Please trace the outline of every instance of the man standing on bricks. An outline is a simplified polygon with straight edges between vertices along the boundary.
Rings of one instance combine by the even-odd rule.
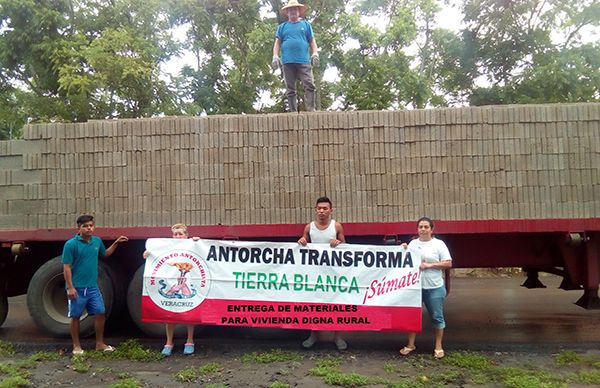
[[[295,0],[289,0],[288,4],[282,7],[282,12],[289,19],[278,26],[274,45],[272,65],[273,69],[281,68],[283,73],[287,91],[288,107],[290,112],[297,112],[298,108],[296,89],[296,81],[301,80],[305,93],[305,105],[307,111],[315,111],[315,86],[312,71],[312,66],[319,67],[318,49],[310,23],[302,19],[306,11],[306,6]]]

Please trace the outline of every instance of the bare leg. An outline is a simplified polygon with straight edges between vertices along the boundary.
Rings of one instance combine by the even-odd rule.
[[[311,331],[311,333],[309,337],[305,340],[302,342],[302,346],[307,349],[312,347],[317,341],[318,340],[317,333],[316,331]]]
[[[346,341],[342,338],[341,333],[340,331],[334,331],[334,343],[335,343],[338,350],[343,350],[347,349],[347,345]]]
[[[194,325],[187,325],[187,340],[185,344],[184,345],[184,349],[183,354],[186,355],[190,355],[194,353]]]
[[[188,344],[194,343],[194,325],[187,325],[187,341],[185,342],[190,343]]]
[[[416,349],[415,340],[416,342],[416,333],[412,332],[411,332],[409,333],[408,334],[408,341],[406,346],[400,350],[400,354],[404,356],[405,356],[409,355],[412,351]]]
[[[411,348],[416,348],[415,344],[416,338],[416,333],[412,332],[408,334],[408,342],[406,347]]]
[[[165,324],[166,334],[166,346],[173,346],[174,342],[174,336],[175,324],[171,323],[167,323]]]
[[[435,337],[435,350],[443,350],[442,343],[444,329],[434,329]]]
[[[73,346],[73,350],[76,351],[80,351],[81,347],[79,335],[80,329],[80,317],[75,317],[77,318],[72,318],[70,324],[70,333],[72,338]]]
[[[96,350],[103,350],[109,346],[105,344],[104,339],[105,318],[105,314],[96,314],[94,323],[95,327],[96,343]]]

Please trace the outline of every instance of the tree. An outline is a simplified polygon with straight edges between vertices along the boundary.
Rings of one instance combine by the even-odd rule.
[[[479,74],[486,77],[489,86],[474,87],[469,102],[474,105],[508,103],[587,101],[599,100],[598,82],[589,84],[599,78],[597,44],[583,44],[582,33],[589,27],[597,27],[600,23],[600,4],[594,0],[586,0],[575,2],[565,2],[557,0],[470,0],[465,3],[464,12],[467,25],[466,35],[471,38],[468,42],[472,47]]]

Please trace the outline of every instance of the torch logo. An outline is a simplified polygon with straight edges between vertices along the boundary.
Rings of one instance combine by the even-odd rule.
[[[152,263],[152,272],[150,277],[146,278],[146,287],[148,294],[155,304],[166,310],[173,312],[184,312],[189,311],[201,304],[208,294],[210,286],[208,267],[203,259],[193,252],[178,250],[169,252],[156,258]]]

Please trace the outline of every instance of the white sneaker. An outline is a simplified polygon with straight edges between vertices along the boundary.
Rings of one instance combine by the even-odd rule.
[[[346,341],[341,338],[335,338],[334,341],[336,346],[338,350],[342,351],[347,349],[347,345]]]
[[[306,340],[302,342],[302,346],[307,349],[310,349],[317,341],[317,336],[313,333],[311,333],[311,334]]]

